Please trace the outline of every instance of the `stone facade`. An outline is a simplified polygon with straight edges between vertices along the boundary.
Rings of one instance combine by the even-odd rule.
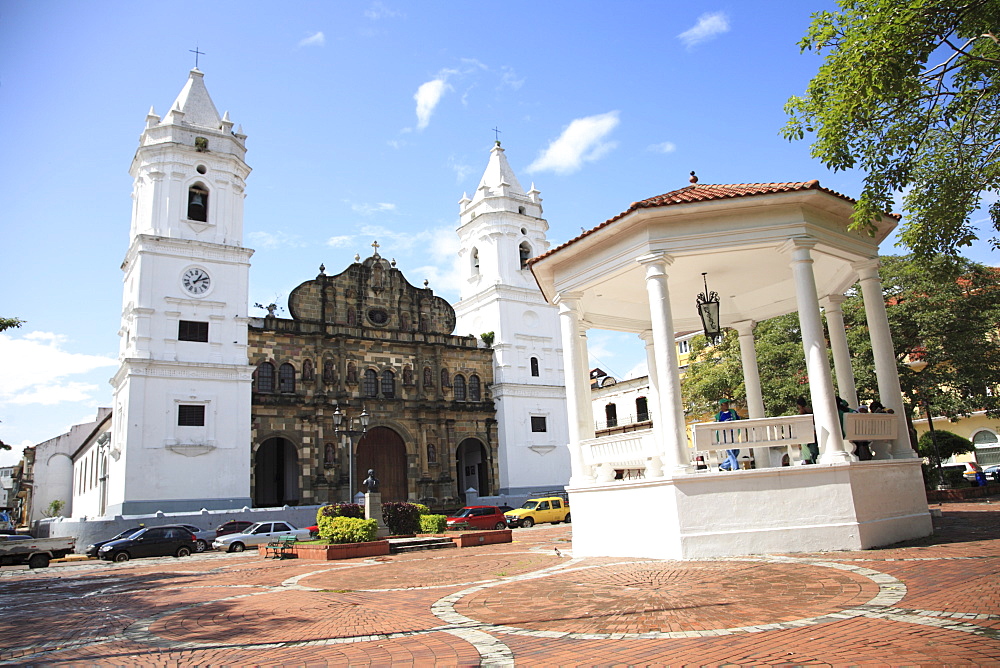
[[[419,501],[438,506],[459,503],[470,486],[483,494],[495,492],[499,485],[496,413],[490,391],[493,380],[492,350],[479,347],[476,337],[454,336],[455,311],[429,289],[409,285],[401,271],[377,253],[373,255],[330,277],[321,266],[319,276],[294,288],[288,299],[289,318],[278,318],[272,306],[267,317],[252,319],[249,331],[249,359],[255,370],[252,398],[252,495],[255,506],[346,501],[361,490],[368,468],[375,468],[384,501]],[[334,414],[338,409],[343,417],[342,429],[362,430],[357,417],[364,411],[371,417],[366,433],[348,436],[337,430]],[[350,477],[351,452],[353,446],[354,476]]]

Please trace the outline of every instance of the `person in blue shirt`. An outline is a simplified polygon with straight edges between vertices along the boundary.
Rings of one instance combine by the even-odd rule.
[[[735,409],[730,408],[730,400],[727,398],[721,398],[718,403],[721,410],[715,416],[715,422],[722,422],[741,419]],[[726,460],[720,464],[720,470],[724,470],[735,471],[739,469],[738,457],[740,449],[728,449]]]

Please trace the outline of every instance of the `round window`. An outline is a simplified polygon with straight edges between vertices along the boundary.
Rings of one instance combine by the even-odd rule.
[[[367,316],[370,322],[376,325],[385,325],[388,321],[388,314],[384,309],[375,308],[368,310]]]

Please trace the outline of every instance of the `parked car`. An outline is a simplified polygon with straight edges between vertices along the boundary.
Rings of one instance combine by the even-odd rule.
[[[537,523],[550,522],[554,524],[561,522],[571,523],[571,515],[568,501],[560,497],[543,497],[528,500],[519,508],[505,513],[510,528],[519,527],[530,527]]]
[[[507,520],[498,506],[467,506],[456,512],[454,516],[448,517],[446,521],[447,529],[479,529],[486,530],[507,528]]]
[[[184,557],[189,555],[196,550],[196,538],[190,530],[180,525],[166,525],[142,529],[129,537],[109,542],[99,548],[98,555],[104,560],[123,562],[132,558],[166,556]]]
[[[195,535],[196,541],[196,552],[205,552],[217,536],[216,530],[201,530],[200,528],[193,525],[182,524],[181,526],[185,527]]]
[[[243,532],[225,535],[216,539],[213,543],[213,548],[220,549],[230,552],[242,552],[249,546],[265,545],[275,537],[290,535],[294,536],[299,540],[308,540],[311,532],[307,529],[298,529],[288,522],[280,521],[273,522],[259,522],[252,525]]]
[[[217,527],[215,535],[216,538],[229,534],[237,533],[241,533],[254,524],[253,522],[241,520],[231,520]]]
[[[86,556],[95,558],[99,556],[99,549],[106,544],[115,541],[127,538],[140,531],[145,527],[142,526],[136,526],[125,530],[113,537],[106,540],[96,542],[87,546],[85,552]]]
[[[960,471],[964,480],[975,484],[976,480],[976,474],[982,470],[978,463],[972,462],[964,462],[962,463],[950,463],[941,465],[942,472],[955,471]]]
[[[988,465],[990,466],[983,467],[983,471],[989,481],[990,480],[1000,482],[1000,464]]]

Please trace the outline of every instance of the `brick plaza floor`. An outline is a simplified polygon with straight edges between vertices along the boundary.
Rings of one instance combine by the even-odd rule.
[[[573,558],[571,525],[546,525],[514,531],[514,543],[336,562],[263,560],[252,553],[135,560],[124,564],[85,561],[32,571],[16,567],[0,568],[0,665],[299,666],[652,665],[1000,665],[1000,496],[971,502],[941,504],[933,538],[873,551],[798,554],[697,561],[673,561]]]

